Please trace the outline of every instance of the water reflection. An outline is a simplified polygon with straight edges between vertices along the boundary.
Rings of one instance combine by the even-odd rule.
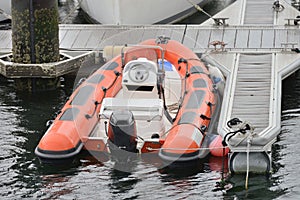
[[[114,194],[126,193],[133,189],[134,189],[135,185],[138,183],[139,179],[135,177],[132,173],[128,172],[121,171],[114,169],[111,170],[110,174],[112,182],[109,185],[111,193]]]
[[[175,177],[182,177],[191,176],[204,171],[204,168],[205,164],[202,160],[202,162],[192,161],[194,162],[186,163],[179,163],[181,164],[176,163],[172,163],[168,165],[164,165],[162,166],[167,166],[159,170],[159,172],[163,174],[167,174],[171,176],[170,177],[174,176]],[[190,170],[185,170],[188,169]]]
[[[233,185],[232,189],[228,190],[227,193],[223,196],[233,197],[239,199],[255,199],[259,200],[266,199],[274,199],[274,198],[279,196],[285,192],[284,190],[280,190],[276,191],[271,189],[273,182],[268,176],[251,174],[249,177],[248,190],[245,189],[245,176],[244,174],[242,175],[236,174],[231,177],[230,177],[228,181]]]
[[[0,126],[2,139],[0,141],[0,157],[1,169],[0,176],[4,178],[0,178],[0,191],[3,197],[27,197],[36,192],[41,186],[41,179],[39,175],[39,164],[37,159],[33,153],[34,148],[45,130],[45,128],[42,124],[53,115],[54,112],[61,103],[63,98],[65,98],[65,93],[59,90],[49,93],[32,94],[16,92],[11,81],[5,81],[1,80],[0,90],[1,96],[0,113]],[[56,101],[49,101],[49,99],[56,99]]]
[[[72,193],[75,188],[76,190],[76,186],[67,186],[66,182],[67,183],[69,182],[70,178],[64,174],[55,174],[51,175],[46,175],[42,176],[42,185],[41,189],[36,195],[36,197],[40,198],[49,199],[56,199],[62,196],[63,195],[67,195]]]

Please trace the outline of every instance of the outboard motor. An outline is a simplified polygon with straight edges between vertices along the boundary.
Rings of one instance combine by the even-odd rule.
[[[112,113],[110,117],[108,130],[108,134],[109,140],[112,144],[109,147],[112,152],[113,153],[122,152],[119,150],[124,150],[128,152],[131,152],[136,153],[137,151],[137,143],[136,138],[137,140],[136,126],[135,122],[134,117],[131,111],[127,110],[117,110]]]

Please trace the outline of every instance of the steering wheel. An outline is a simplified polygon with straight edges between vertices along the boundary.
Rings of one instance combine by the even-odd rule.
[[[129,76],[130,80],[132,80],[134,82],[141,83],[139,82],[144,82],[149,76],[149,68],[148,70],[147,66],[141,64],[137,64],[132,66],[131,66],[129,70]]]

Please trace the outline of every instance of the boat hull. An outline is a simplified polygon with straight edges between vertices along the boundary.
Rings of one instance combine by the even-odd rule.
[[[100,1],[96,0],[82,0],[80,5],[82,9],[86,14],[89,20],[94,23],[110,24],[115,25],[130,25],[164,23],[173,23],[181,20],[197,11],[189,1],[185,0],[172,0],[171,4],[169,0],[104,0]],[[208,0],[194,0],[193,3],[195,4],[204,5]]]
[[[38,147],[35,150],[35,154],[38,156],[42,163],[47,164],[62,164],[67,163],[73,160],[74,160],[75,156],[77,156],[81,151],[83,147],[83,143],[81,141],[73,148],[71,148],[64,151],[65,150],[58,151],[44,150]]]

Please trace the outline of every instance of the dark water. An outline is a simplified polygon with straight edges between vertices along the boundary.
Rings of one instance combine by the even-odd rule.
[[[46,129],[45,122],[53,118],[58,110],[62,107],[73,88],[74,77],[66,77],[66,86],[55,91],[30,94],[16,92],[11,81],[0,80],[0,189],[0,199],[138,199],[244,199],[299,199],[300,195],[300,161],[299,157],[300,153],[299,143],[300,139],[300,71],[283,82],[282,121],[282,130],[276,142],[273,146],[273,166],[274,172],[268,177],[260,175],[250,176],[249,189],[245,191],[244,186],[245,177],[237,175],[228,179],[227,189],[219,190],[216,183],[221,181],[222,160],[213,157],[193,168],[187,168],[184,173],[166,173],[156,167],[156,160],[139,158],[131,168],[131,173],[114,170],[114,163],[109,161],[103,164],[95,162],[82,158],[75,164],[61,168],[41,165],[33,152],[35,148]],[[83,22],[77,11],[67,19],[70,24],[76,21]],[[68,13],[68,9],[74,8],[74,4],[63,4],[60,8],[60,14]],[[200,16],[196,15],[187,20],[194,20]]]

